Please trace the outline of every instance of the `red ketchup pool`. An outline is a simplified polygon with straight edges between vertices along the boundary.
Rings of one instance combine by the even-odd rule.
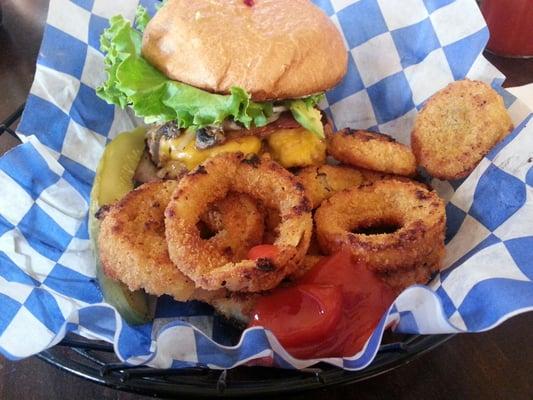
[[[341,252],[324,259],[292,287],[275,289],[271,294],[260,299],[255,308],[250,326],[262,326],[274,333],[279,341],[292,356],[299,358],[315,358],[352,356],[361,350],[383,315],[395,298],[394,291],[381,281],[362,264],[353,262],[348,252]]]

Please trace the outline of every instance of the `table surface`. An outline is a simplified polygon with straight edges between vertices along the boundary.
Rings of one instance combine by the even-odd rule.
[[[515,399],[533,399],[533,350],[532,341],[533,312],[515,317],[488,333],[459,335],[438,348],[405,366],[373,379],[358,384],[327,389],[293,396],[297,399],[341,398],[374,399],[447,399],[452,398]],[[32,81],[47,8],[48,0],[0,0],[0,6],[3,12],[3,25],[0,29],[0,94],[0,121],[4,119],[25,100]],[[33,357],[24,361],[12,362],[0,358],[0,399],[39,399],[45,397],[50,400],[67,398],[100,399],[142,399],[146,397],[117,391],[88,382],[53,367]],[[533,82],[533,60],[520,60],[506,59],[487,54],[489,60],[508,76],[505,86],[515,86]],[[15,144],[15,140],[3,134],[0,138],[0,154]]]

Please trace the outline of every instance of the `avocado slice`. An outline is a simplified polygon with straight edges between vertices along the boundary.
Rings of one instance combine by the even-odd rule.
[[[320,139],[324,139],[324,130],[322,122],[322,116],[320,111],[311,104],[302,100],[294,100],[289,102],[289,107],[291,112],[294,118],[301,126],[317,135]]]
[[[103,296],[106,302],[114,306],[122,317],[129,323],[133,325],[140,325],[153,320],[155,304],[155,298],[140,290],[132,292],[123,284],[109,278],[104,274],[98,251],[98,237],[100,229],[100,222],[95,215],[102,206],[111,204],[119,200],[126,194],[134,189],[133,176],[144,150],[146,128],[138,128],[130,132],[121,133],[107,145],[99,162],[90,197],[89,218],[89,234],[96,260],[97,276]]]

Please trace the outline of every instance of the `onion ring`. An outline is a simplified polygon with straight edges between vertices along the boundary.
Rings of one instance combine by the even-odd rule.
[[[232,292],[225,289],[222,289],[214,291],[209,291],[201,289],[197,289],[198,296],[194,300],[202,301],[211,305],[219,315],[224,316],[234,327],[245,329],[253,315],[254,307],[257,301],[264,294],[260,293],[240,292]]]
[[[301,278],[323,259],[326,257],[319,255],[313,255],[307,254],[304,259],[299,269],[291,274],[288,278],[293,281],[296,281]]]
[[[264,217],[257,204],[251,197],[243,193],[229,193],[226,197],[209,206],[209,210],[201,216],[201,220],[211,232],[217,232],[209,240],[215,247],[219,249],[233,261],[237,261],[243,258],[251,247],[262,243],[264,231]]]
[[[432,265],[428,264],[426,265],[422,264],[415,268],[408,270],[402,270],[377,273],[376,276],[383,281],[397,293],[401,293],[404,289],[414,284],[426,284],[430,279],[432,274],[436,272],[440,269],[440,264],[438,263]]]
[[[281,222],[279,211],[277,209],[269,208],[263,208],[265,216],[264,221],[264,229],[263,244],[273,244],[279,235],[279,231],[278,227]]]
[[[241,153],[225,153],[208,160],[181,180],[165,212],[166,235],[171,260],[199,287],[209,290],[214,290],[224,287],[232,291],[254,292],[273,288],[285,277],[298,268],[307,252],[312,230],[312,221],[309,202],[305,195],[303,186],[292,174],[273,161],[255,156],[246,157]],[[209,204],[226,196],[231,191],[245,193],[262,202],[265,207],[279,209],[281,222],[278,228],[279,234],[274,243],[279,249],[278,255],[270,259],[244,260],[233,262],[208,241],[201,238],[196,224]]]
[[[98,242],[100,257],[105,274],[113,279],[121,281],[127,285],[131,291],[143,288],[147,293],[159,296],[165,294],[170,295],[179,301],[185,301],[191,298],[195,289],[194,283],[183,274],[179,270],[170,260],[164,234],[164,211],[178,182],[170,181],[147,183],[130,192],[118,202],[111,206],[102,220]]]
[[[328,153],[340,162],[353,166],[386,173],[404,176],[414,176],[416,172],[416,162],[414,154],[409,147],[397,142],[391,137],[384,134],[361,130],[354,130],[347,128],[335,133],[326,132],[327,144],[327,149]]]
[[[365,263],[370,269],[380,273],[415,270],[421,267],[433,270],[439,269],[444,252],[445,214],[444,204],[437,194],[412,183],[390,179],[374,182],[373,184],[350,188],[337,193],[323,203],[315,213],[318,240],[323,250],[330,254],[345,249],[349,250],[354,258]],[[355,233],[351,232],[383,224],[391,224],[399,229],[391,233],[373,234]]]
[[[101,225],[99,237],[99,253],[105,274],[112,278],[123,282],[132,290],[144,289],[148,293],[159,296],[167,294],[180,301],[202,298],[203,291],[196,289],[194,283],[181,272],[169,258],[164,226],[164,211],[178,185],[178,181],[169,180],[147,183],[130,192],[123,198],[105,211]],[[210,205],[209,209],[202,218],[208,227],[217,233],[209,240],[225,254],[246,254],[248,248],[261,242],[263,231],[263,217],[254,201],[248,195],[231,193],[227,197]]]

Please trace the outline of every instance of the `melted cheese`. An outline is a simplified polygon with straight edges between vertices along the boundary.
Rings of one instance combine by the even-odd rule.
[[[161,141],[159,152],[161,163],[164,164],[170,160],[181,162],[190,171],[210,157],[223,153],[234,152],[241,152],[245,154],[259,154],[261,147],[261,141],[258,137],[252,136],[245,136],[229,140],[223,144],[202,150],[197,149],[195,143],[195,132],[188,131],[178,138]]]
[[[194,130],[188,130],[179,137],[172,139],[161,139],[159,151],[159,158],[162,165],[173,162],[180,162],[190,171],[210,157],[223,153],[234,152],[241,152],[245,154],[260,154],[262,145],[261,139],[255,136],[245,136],[231,139],[223,144],[202,150],[196,148]],[[272,133],[267,140],[272,158],[286,168],[299,167],[324,163],[326,156],[326,143],[311,132],[302,128],[295,129],[281,129]]]
[[[326,157],[326,145],[325,141],[319,138],[311,132],[303,128],[295,129],[281,129],[271,134],[268,138],[268,144],[270,148],[273,159],[286,168],[295,167],[300,167],[317,164],[324,164]]]

